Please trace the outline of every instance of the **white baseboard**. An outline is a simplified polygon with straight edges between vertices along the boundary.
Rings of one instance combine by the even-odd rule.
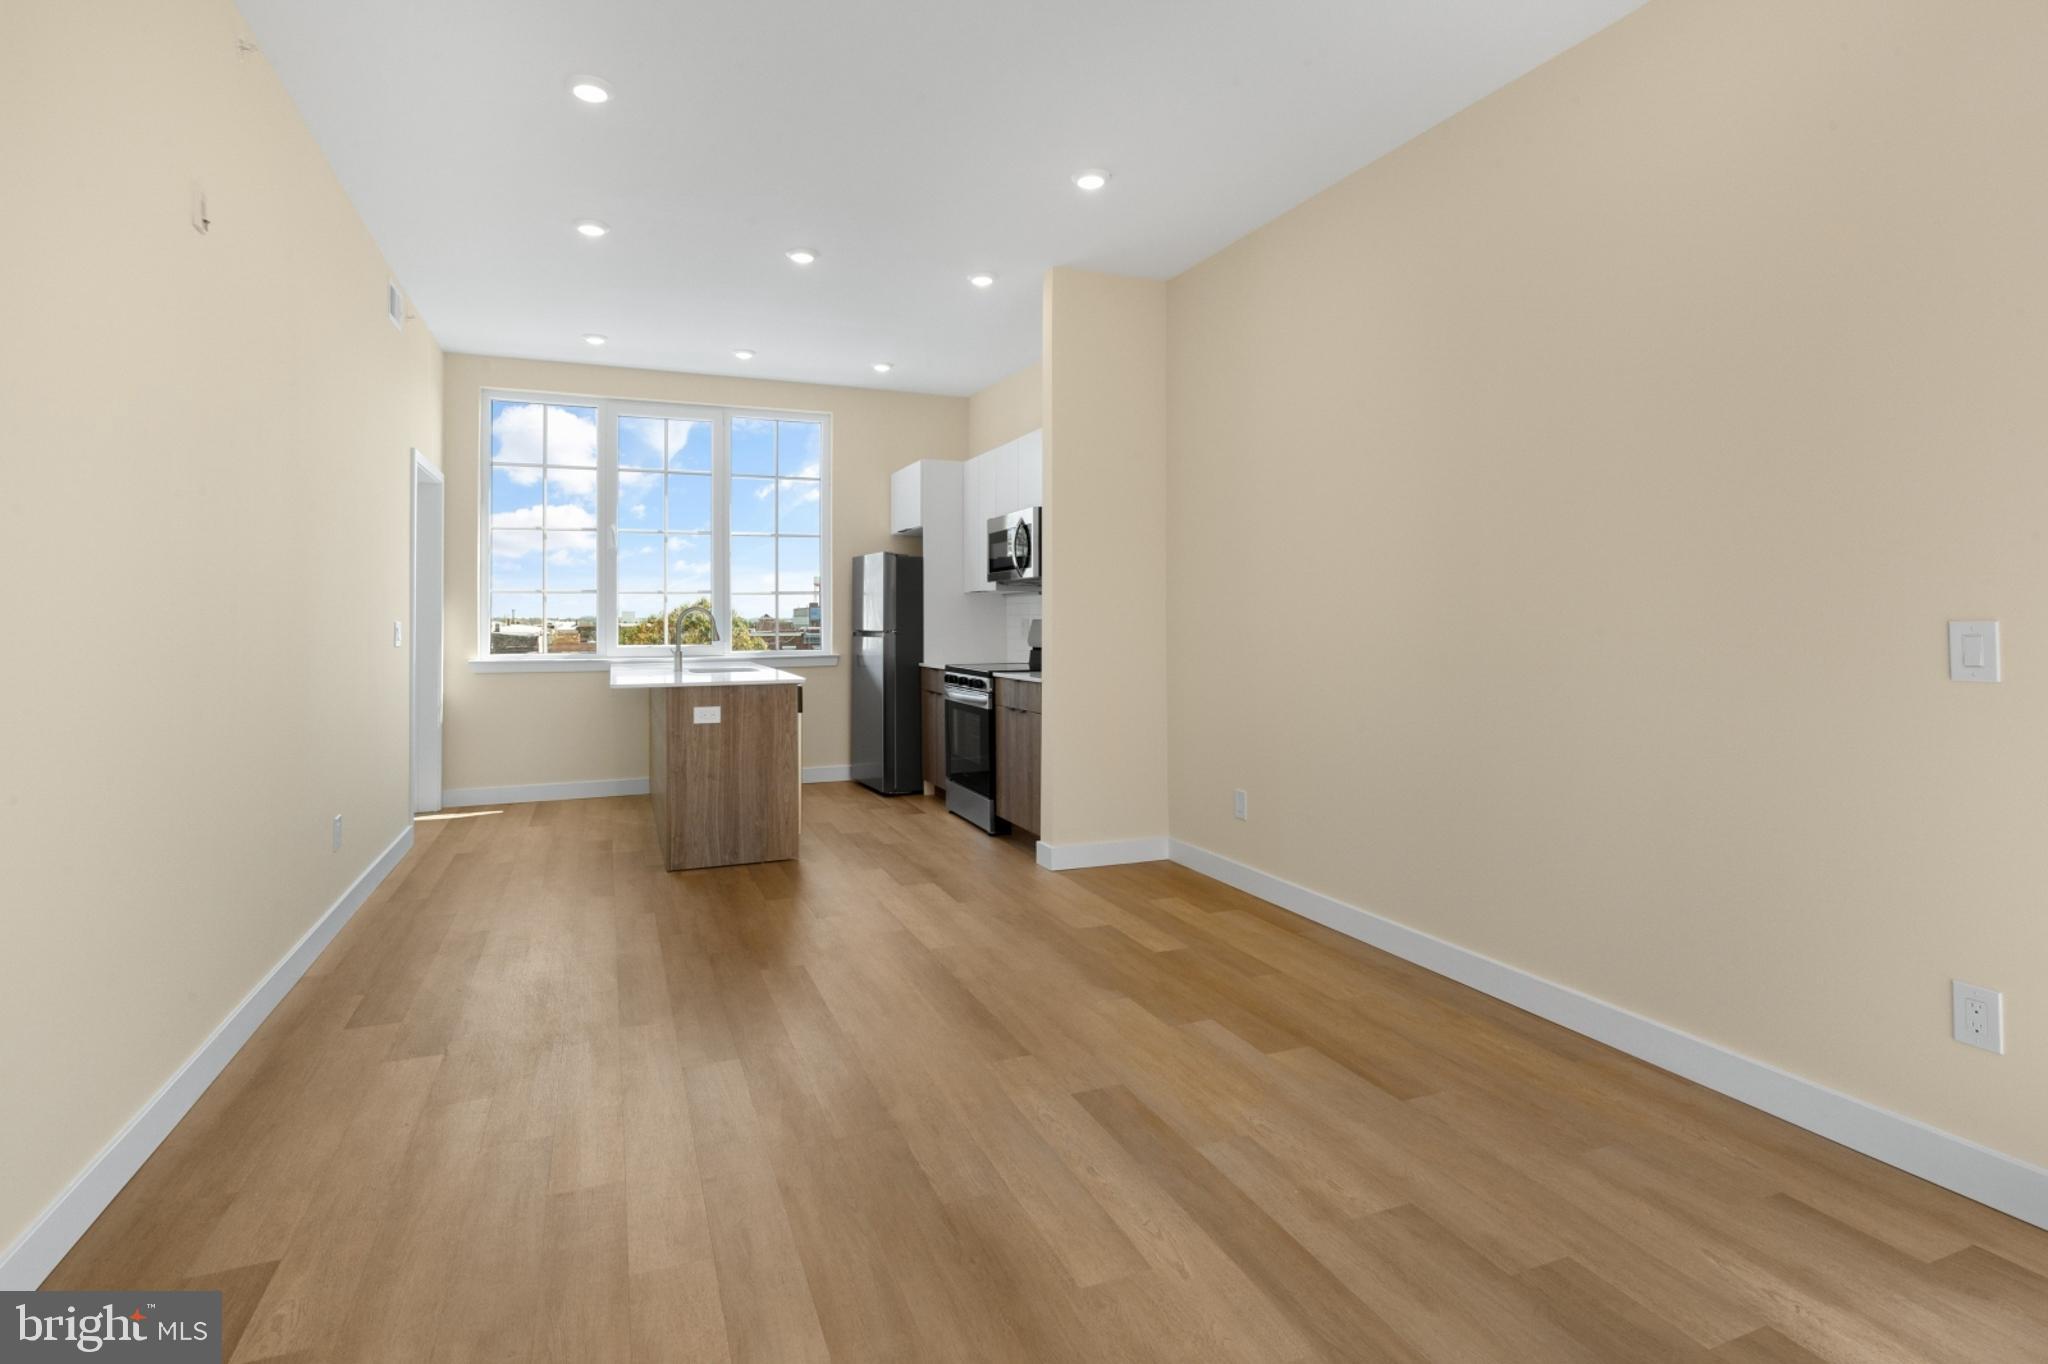
[[[442,809],[649,794],[650,779],[641,777],[606,779],[508,786],[446,789],[442,794]],[[801,768],[801,780],[805,783],[846,781],[851,779],[849,765],[827,765]]]
[[[0,1257],[0,1291],[27,1291],[36,1289],[211,1084],[321,952],[414,845],[411,822],[231,1012],[178,1069]]]
[[[1170,856],[1169,840],[1163,836],[1085,843],[1053,844],[1040,840],[1036,845],[1036,859],[1039,865],[1049,870],[1059,871],[1151,861],[1164,860]]]
[[[1172,839],[1171,860],[1225,883],[1902,1170],[2036,1226],[2048,1228],[2048,1171],[1919,1121],[1870,1104],[1650,1019],[1189,843]]]
[[[443,789],[442,809],[647,794],[650,788],[649,778],[639,777],[488,787]]]

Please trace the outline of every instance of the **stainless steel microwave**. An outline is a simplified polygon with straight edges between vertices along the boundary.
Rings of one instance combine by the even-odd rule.
[[[987,521],[987,571],[989,582],[1007,586],[1040,586],[1043,543],[1043,507],[1034,507],[991,518]]]

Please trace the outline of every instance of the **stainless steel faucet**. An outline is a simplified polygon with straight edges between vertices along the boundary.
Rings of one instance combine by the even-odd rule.
[[[722,639],[715,612],[708,606],[694,603],[681,609],[672,622],[676,632],[672,647],[675,671],[679,676],[683,670],[684,652],[680,636],[682,623],[693,616],[701,616],[709,630],[711,643]]]

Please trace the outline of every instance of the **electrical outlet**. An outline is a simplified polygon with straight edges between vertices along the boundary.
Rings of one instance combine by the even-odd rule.
[[[1241,788],[1233,791],[1233,809],[1234,817],[1239,820],[1248,820],[1248,793]]]
[[[342,848],[344,836],[343,818],[342,814],[335,814],[332,820],[331,844],[332,850],[338,851]]]
[[[2002,993],[1959,981],[1952,981],[1953,1035],[1956,1041],[2000,1055],[2004,1054]]]
[[[394,648],[403,648],[403,621],[393,620],[393,635],[392,642]]]

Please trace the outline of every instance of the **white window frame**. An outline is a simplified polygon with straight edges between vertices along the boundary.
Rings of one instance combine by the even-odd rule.
[[[621,416],[710,421],[713,433],[712,502],[713,608],[718,617],[720,639],[712,644],[683,646],[686,656],[732,655],[730,499],[731,495],[730,434],[734,418],[815,422],[821,426],[819,528],[819,647],[814,650],[750,650],[736,657],[788,666],[835,664],[834,574],[832,570],[833,420],[828,412],[727,406],[522,390],[484,389],[480,392],[477,503],[478,619],[473,666],[510,671],[570,670],[608,666],[612,661],[670,656],[669,645],[620,645],[618,641],[618,421]],[[491,654],[491,406],[495,401],[598,409],[597,486],[597,650],[593,653]],[[663,559],[667,562],[667,543],[663,535]]]

